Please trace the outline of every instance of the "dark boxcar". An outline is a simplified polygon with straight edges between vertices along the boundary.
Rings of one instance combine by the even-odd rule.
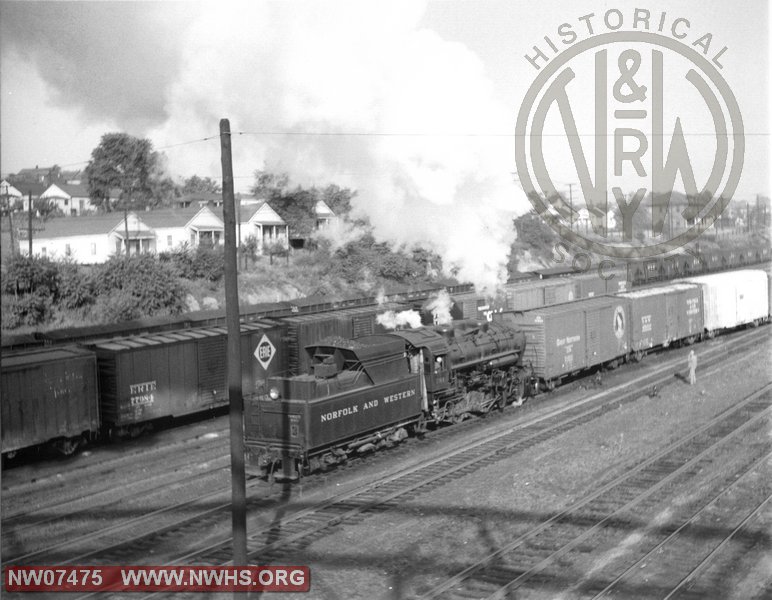
[[[300,374],[307,373],[310,365],[309,358],[304,348],[330,336],[349,338],[359,337],[383,331],[377,321],[378,315],[391,311],[401,311],[405,307],[396,303],[386,303],[380,306],[360,307],[315,314],[294,316],[280,319],[288,327],[284,346],[286,363],[289,374]]]
[[[619,295],[630,301],[629,308],[630,347],[638,359],[650,348],[665,347],[678,340],[693,342],[703,331],[702,289],[697,285],[677,283],[670,285],[638,290]]]
[[[67,440],[99,430],[99,416],[95,357],[90,352],[74,347],[59,347],[2,355],[2,386],[0,390],[2,402],[2,453],[8,452],[54,440],[62,442],[66,450]]]
[[[577,297],[576,281],[572,278],[555,278],[553,279],[515,284],[509,284],[505,285],[506,305],[508,310],[522,311],[571,301]]]
[[[418,374],[409,373],[404,341],[394,335],[375,335],[352,340],[330,338],[306,349],[312,361],[312,373],[286,378],[269,379],[270,393],[247,398],[245,402],[245,435],[248,463],[265,471],[278,462],[282,462],[285,474],[292,476],[295,472],[295,460],[304,461],[385,428],[395,427],[417,418],[421,413],[421,397]]]
[[[589,276],[584,276],[577,279],[577,285],[578,289],[577,296],[579,298],[587,298],[601,296],[607,293],[607,281],[596,274]]]
[[[97,357],[101,396],[103,425],[107,428],[120,430],[163,417],[181,416],[225,404],[227,400],[227,329],[219,327],[182,330],[160,334],[152,334],[94,342],[91,346]],[[272,322],[256,322],[241,325],[242,386],[245,394],[262,389],[261,382],[269,376],[283,373],[285,369],[282,356],[277,350],[281,345],[285,330],[283,326]]]
[[[604,296],[597,298],[582,299],[569,303],[522,312],[503,313],[494,317],[512,326],[521,328],[526,336],[525,351],[523,355],[523,364],[526,368],[532,366],[536,376],[549,384],[555,383],[565,376],[598,365],[610,362],[625,356],[629,350],[629,333],[627,325],[628,299],[612,296]]]

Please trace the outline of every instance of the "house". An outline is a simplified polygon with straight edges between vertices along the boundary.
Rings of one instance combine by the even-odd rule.
[[[29,211],[29,201],[31,196],[33,209],[36,202],[49,186],[45,183],[33,182],[23,182],[14,182],[13,187],[17,189],[21,193],[23,205],[21,210],[25,211]]]
[[[0,183],[0,205],[4,208],[13,208],[17,202],[22,203],[22,192],[6,180],[2,180]]]
[[[123,253],[127,245],[131,254],[150,252],[157,253],[173,250],[182,246],[195,247],[202,244],[215,245],[224,245],[224,223],[217,208],[191,206],[190,207],[129,212],[113,212],[105,214],[92,214],[68,218],[56,218],[46,221],[41,229],[33,234],[32,254],[58,258],[68,257],[79,263],[92,264],[106,262],[110,256]],[[241,241],[253,235],[257,240],[259,254],[267,245],[278,244],[288,247],[288,226],[281,218],[265,201],[240,208],[237,233]],[[19,248],[22,253],[28,253],[27,231],[19,228]]]
[[[92,212],[96,212],[96,208],[91,202],[89,195],[87,186],[84,184],[59,183],[57,184],[51,184],[39,197],[52,202],[65,216],[76,215]]]
[[[217,207],[222,205],[222,194],[215,192],[196,192],[192,193],[184,194],[179,198],[174,201],[176,205],[181,208],[187,208],[193,206],[201,207],[206,206],[212,206]]]
[[[192,207],[188,209],[172,209],[153,211],[123,213],[117,212],[73,218],[57,218],[46,221],[42,229],[34,234],[32,250],[33,254],[58,258],[68,257],[79,263],[90,264],[106,262],[110,256],[123,253],[127,245],[131,254],[143,252],[160,252],[178,247],[184,244],[195,246],[201,243],[222,244],[223,221],[208,208]],[[19,249],[23,253],[28,252],[28,240],[20,229]]]
[[[155,244],[154,251],[159,252],[171,250],[185,244],[193,248],[201,244],[220,245],[224,244],[224,223],[216,211],[209,207],[191,206],[187,208],[151,210],[140,213],[141,220],[155,232]]]
[[[262,254],[264,248],[276,244],[287,248],[289,244],[289,233],[287,224],[266,201],[259,201],[255,203],[247,203],[239,208],[238,229],[238,236],[242,243],[252,236],[256,238],[258,244],[257,253]]]
[[[62,180],[62,172],[60,167],[54,166],[41,168],[37,166],[34,168],[28,168],[22,169],[17,173],[9,176],[9,180],[16,185],[22,183],[34,183],[46,185],[46,187],[52,183],[57,182]]]
[[[323,200],[318,200],[315,207],[316,223],[316,229],[320,229],[328,226],[336,217],[334,213]]]

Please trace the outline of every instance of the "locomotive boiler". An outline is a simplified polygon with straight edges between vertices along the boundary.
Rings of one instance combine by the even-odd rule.
[[[529,392],[530,377],[521,364],[525,338],[521,332],[504,324],[465,320],[445,326],[422,327],[351,339],[329,338],[306,348],[310,367],[307,373],[292,377],[270,377],[263,392],[247,398],[245,404],[245,440],[248,466],[266,476],[276,475],[286,479],[295,479],[301,471],[314,471],[344,461],[350,456],[398,443],[412,433],[420,433],[430,426],[457,422],[473,414],[481,414],[513,402],[521,403]]]

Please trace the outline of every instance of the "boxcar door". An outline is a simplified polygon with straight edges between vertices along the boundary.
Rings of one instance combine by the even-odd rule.
[[[598,308],[592,308],[584,312],[585,321],[586,355],[586,365],[590,367],[597,364],[602,360],[600,356],[600,337],[599,333],[600,323],[600,317]]]
[[[680,330],[679,317],[679,310],[678,312],[679,303],[683,301],[683,292],[678,292],[676,293],[666,293],[665,298],[666,311],[665,334],[667,343],[671,342],[677,338]]]

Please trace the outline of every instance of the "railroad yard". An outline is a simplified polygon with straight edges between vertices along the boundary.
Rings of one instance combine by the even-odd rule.
[[[662,352],[612,371],[571,381],[524,404],[436,431],[293,483],[269,483],[257,478],[248,479],[248,524],[250,563],[311,565],[311,591],[302,598],[481,598],[489,596],[527,598],[766,598],[772,591],[769,530],[772,521],[770,463],[770,340],[768,326],[730,334],[692,346],[699,356],[697,385],[688,385],[686,347]],[[230,532],[227,421],[219,417],[115,445],[103,445],[74,457],[48,460],[4,470],[2,484],[3,564],[222,564],[228,561]]]

